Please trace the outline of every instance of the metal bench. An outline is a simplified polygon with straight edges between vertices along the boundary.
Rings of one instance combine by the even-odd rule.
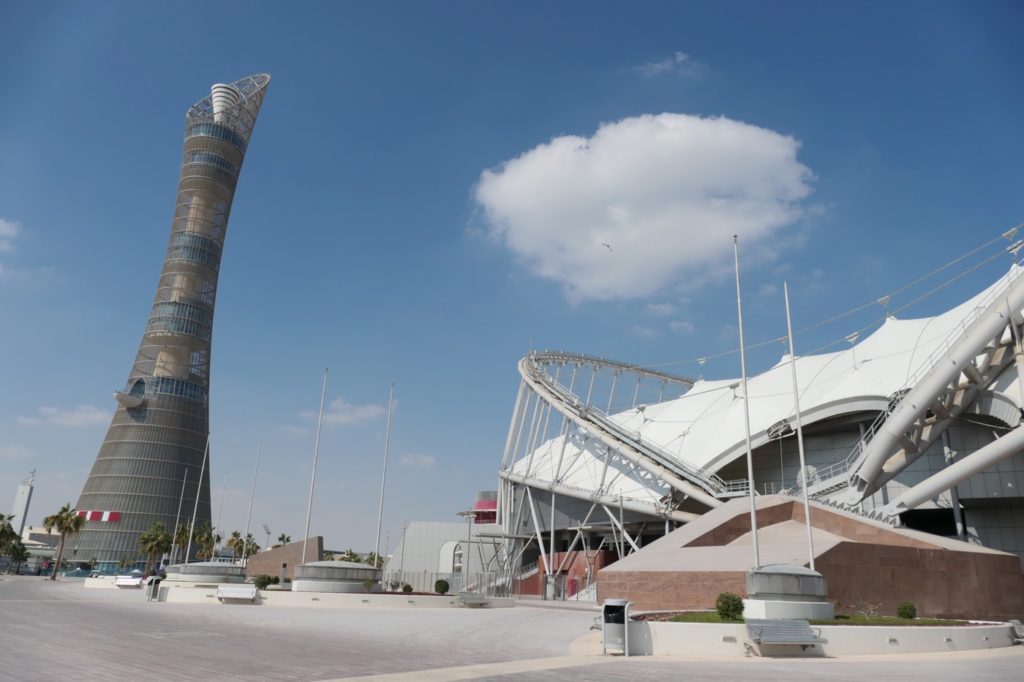
[[[486,595],[472,592],[459,592],[458,597],[460,606],[467,607],[484,607],[488,605],[490,601]]]
[[[144,578],[140,576],[134,576],[127,575],[123,576],[117,576],[115,580],[115,586],[119,588],[141,588],[144,582]]]
[[[820,630],[812,629],[807,620],[759,619],[747,619],[745,622],[750,639],[754,644],[763,645],[785,645],[800,646],[802,650],[827,641],[820,637]]]
[[[258,589],[253,585],[221,585],[217,587],[216,598],[222,603],[229,601],[246,601],[254,604],[258,597]]]

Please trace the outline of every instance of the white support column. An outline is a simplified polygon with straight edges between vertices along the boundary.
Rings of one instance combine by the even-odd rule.
[[[536,439],[543,413],[545,408],[550,409],[550,405],[542,400],[538,394],[538,399],[534,407],[533,418],[532,416],[529,436],[527,442],[527,460],[526,475],[532,474],[532,465],[536,448]]]
[[[539,523],[539,514],[537,510],[529,487],[526,487],[527,496],[530,509],[530,515],[533,522],[536,538],[545,570],[545,575],[551,575],[551,569],[547,555],[545,551],[543,540]]]
[[[594,364],[590,382],[588,390],[585,401],[585,405],[589,408],[591,401],[592,394],[598,371],[598,366]]]
[[[503,471],[508,465],[514,437],[516,430],[516,424],[519,418],[523,396],[526,389],[525,381],[521,379],[507,437],[501,465]]]
[[[631,545],[634,551],[639,551],[639,547],[628,534],[621,523],[606,505],[602,505],[603,508],[613,524],[613,528],[617,528],[622,535],[622,538]]]
[[[551,494],[551,507],[549,531],[550,536],[549,541],[549,554],[553,559],[555,552],[555,524],[556,502],[556,494],[552,489]]]
[[[616,369],[613,373],[613,378],[606,410],[605,409],[606,414],[611,414],[612,405],[618,376],[619,376],[620,371]]]
[[[516,431],[515,441],[510,458],[509,466],[513,465],[519,455],[519,449],[526,420],[529,413],[531,400],[539,400],[540,398],[538,394],[528,387],[528,391],[524,403]]]
[[[1024,449],[1024,427],[1018,427],[980,449],[934,474],[920,483],[903,492],[899,497],[883,509],[890,516],[895,516],[904,511],[912,509],[967,479]]]

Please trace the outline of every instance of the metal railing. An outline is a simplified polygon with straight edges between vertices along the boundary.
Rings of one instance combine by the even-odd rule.
[[[641,431],[627,429],[613,419],[601,409],[591,404],[587,404],[574,393],[569,391],[543,370],[539,357],[550,363],[554,353],[530,353],[528,364],[532,378],[543,384],[560,398],[563,403],[572,407],[582,418],[630,445],[657,463],[697,484],[713,495],[720,496],[729,496],[746,493],[748,489],[748,481],[744,479],[727,481],[716,474],[694,466],[674,456],[652,441],[645,439]],[[689,380],[679,377],[672,377],[676,382],[689,386]],[[608,361],[587,358],[588,364],[604,363]],[[627,371],[636,371],[631,365]],[[567,356],[575,361],[576,356]],[[648,371],[652,375],[658,374]]]

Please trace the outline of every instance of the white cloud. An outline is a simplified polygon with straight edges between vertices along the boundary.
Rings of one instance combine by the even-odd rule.
[[[643,339],[654,338],[660,335],[657,329],[651,327],[640,325],[634,325],[629,328],[629,333],[634,337]]]
[[[677,51],[670,56],[658,61],[646,63],[634,69],[646,77],[653,77],[665,74],[672,74],[684,76],[698,76],[701,71],[701,65],[694,61],[685,52]]]
[[[688,321],[671,321],[668,326],[673,333],[680,334],[691,334],[695,331],[695,327],[693,323]]]
[[[21,227],[18,222],[12,221],[6,219],[0,218],[0,252],[9,252],[14,250],[14,240],[20,231]]]
[[[560,136],[482,174],[474,191],[490,234],[518,257],[534,275],[560,283],[570,301],[624,299],[646,297],[679,280],[703,278],[732,255],[731,235],[738,234],[747,250],[797,220],[803,211],[801,202],[810,192],[811,171],[796,159],[800,144],[795,138],[726,118],[708,118],[670,113],[640,116],[602,125],[592,137]]]
[[[22,446],[14,445],[10,445],[8,446],[0,447],[0,460],[15,460],[24,459],[32,456],[33,452],[29,449]]]
[[[384,406],[376,404],[355,405],[348,402],[342,397],[338,397],[329,403],[324,412],[323,420],[324,424],[347,425],[377,418],[385,414],[386,410]],[[315,419],[319,416],[317,412],[301,412],[300,417],[307,419]]]
[[[676,312],[676,308],[673,304],[666,302],[660,303],[649,303],[645,306],[645,310],[650,314],[662,317],[670,316]]]
[[[779,289],[777,285],[770,283],[763,283],[759,288],[757,292],[757,297],[769,297],[773,296],[778,293]]]
[[[432,468],[436,463],[436,458],[430,455],[414,454],[410,454],[400,457],[400,464],[413,468],[426,469]]]
[[[111,412],[89,405],[82,405],[75,408],[66,410],[50,406],[43,406],[37,409],[36,415],[31,417],[19,416],[17,420],[20,424],[32,426],[43,425],[50,425],[64,427],[84,427],[108,423],[112,416]]]

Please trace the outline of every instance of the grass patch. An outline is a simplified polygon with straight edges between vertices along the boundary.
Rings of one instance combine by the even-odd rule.
[[[705,612],[686,612],[673,616],[669,622],[706,623],[715,623],[742,624],[743,620],[731,620],[723,619],[717,612],[711,611]]]
[[[885,626],[957,626],[970,625],[966,621],[931,618],[923,618],[909,619],[890,616],[838,615],[833,619],[813,619],[808,622],[813,625]],[[686,612],[677,614],[670,618],[668,622],[742,624],[743,620],[729,620],[723,619],[714,611],[702,611],[700,612]]]

